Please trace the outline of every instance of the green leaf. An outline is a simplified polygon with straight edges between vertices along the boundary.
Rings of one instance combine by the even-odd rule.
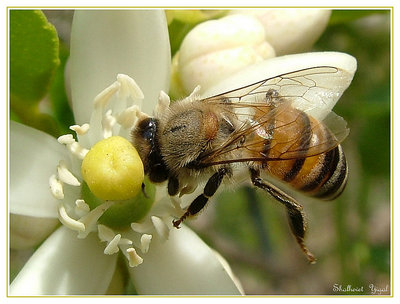
[[[46,94],[55,71],[59,63],[58,50],[59,46],[59,42],[56,30],[47,20],[43,13],[37,10],[10,10],[10,90],[12,101],[32,104],[37,104]]]
[[[61,63],[56,72],[49,91],[49,95],[53,114],[59,126],[61,134],[69,133],[74,134],[68,127],[75,124],[72,110],[68,102],[68,98],[66,93],[65,82],[65,68],[67,60],[69,56],[69,52],[68,47],[61,43],[60,46],[60,55],[59,55]]]
[[[332,13],[329,23],[331,25],[341,24],[350,22],[370,15],[387,13],[390,11],[388,10],[371,10],[367,9],[359,10],[344,10],[338,9],[340,10],[333,10]]]

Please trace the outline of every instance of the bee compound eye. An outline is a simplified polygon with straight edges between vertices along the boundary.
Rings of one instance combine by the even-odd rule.
[[[156,132],[156,122],[151,118],[147,118],[140,122],[138,128],[141,135],[145,140],[151,141],[154,139]]]

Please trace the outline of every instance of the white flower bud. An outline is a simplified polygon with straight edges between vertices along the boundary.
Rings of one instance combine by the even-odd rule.
[[[202,23],[197,26],[187,35],[182,43],[179,53],[179,59],[178,69],[180,81],[186,93],[190,92],[199,84],[203,90],[247,66],[275,56],[275,52],[271,45],[265,41],[265,32],[263,26],[253,17],[242,15],[233,15],[216,20],[212,20]]]
[[[57,218],[44,218],[32,217],[14,214],[10,214],[10,248],[20,250],[31,248],[37,245],[43,241],[52,232],[53,232],[59,222]]]
[[[230,14],[246,14],[257,18],[264,26],[266,36],[266,40],[272,45],[276,52],[277,56],[285,54],[298,53],[309,50],[325,29],[330,17],[331,11],[324,9],[249,9],[251,10],[232,10]]]

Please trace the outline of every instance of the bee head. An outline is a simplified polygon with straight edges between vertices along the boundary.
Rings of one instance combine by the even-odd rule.
[[[156,182],[161,182],[165,181],[168,177],[168,171],[162,158],[159,147],[157,135],[158,133],[158,120],[154,118],[150,117],[146,117],[139,121],[136,126],[132,131],[132,142],[137,150],[142,161],[144,165],[145,174],[149,175],[151,181]]]

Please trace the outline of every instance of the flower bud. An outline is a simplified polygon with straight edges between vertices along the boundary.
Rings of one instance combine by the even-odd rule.
[[[177,67],[181,84],[185,92],[189,93],[199,84],[203,90],[247,66],[275,56],[275,52],[271,45],[265,41],[265,32],[263,27],[257,19],[249,16],[241,15],[232,15],[216,20],[212,20],[202,23],[197,26],[187,35],[182,43],[178,56],[178,65]]]
[[[287,54],[303,52],[309,50],[324,31],[330,18],[331,11],[324,9],[253,9],[247,10],[232,10],[230,14],[245,14],[251,16],[256,17],[263,26],[265,30],[265,38],[274,48],[277,56]]]

